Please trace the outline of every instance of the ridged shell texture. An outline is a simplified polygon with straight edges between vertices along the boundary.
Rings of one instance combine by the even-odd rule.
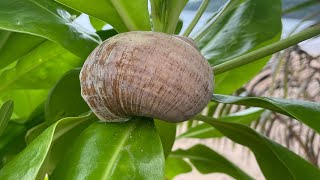
[[[210,100],[213,89],[213,77],[212,70],[206,60],[199,52],[196,48],[191,39],[154,32],[141,32],[137,31],[119,34],[105,41],[94,50],[87,59],[80,73],[81,89],[82,96],[99,119],[106,121],[125,121],[132,116],[142,116],[155,118],[171,122],[178,122],[187,120],[202,111]]]

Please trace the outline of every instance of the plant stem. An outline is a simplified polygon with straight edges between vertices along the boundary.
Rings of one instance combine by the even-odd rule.
[[[208,109],[207,116],[212,117],[214,115],[217,108],[219,104],[219,103],[214,102],[210,102],[208,106]]]
[[[238,5],[239,1],[233,1],[229,0],[224,6],[219,9],[217,13],[214,14],[214,15],[209,21],[203,28],[199,30],[200,31],[191,38],[193,38],[195,42],[199,42],[203,36],[207,34],[207,33],[211,31],[212,27],[213,27],[222,21],[224,17]]]
[[[220,74],[222,73],[230,70],[247,64],[258,60],[262,58],[287,48],[298,43],[316,36],[320,34],[320,24],[313,27],[311,27],[298,33],[287,38],[254,51],[248,53],[221,64],[217,65],[212,68],[215,75]]]
[[[291,13],[296,11],[301,10],[310,6],[316,5],[316,4],[320,2],[317,0],[308,0],[310,1],[306,1],[298,4],[283,11],[282,13],[283,15],[286,14]]]
[[[187,36],[185,37],[189,36],[192,31],[206,9],[209,3],[209,0],[203,0],[203,1],[200,6],[195,16],[192,21],[189,25],[186,30],[183,34],[183,36]]]
[[[123,8],[126,7],[122,4],[125,4],[121,1],[116,0],[112,0],[110,1],[113,6],[114,7],[121,18],[124,24],[125,24],[129,31],[138,30],[138,28],[135,23],[133,19],[132,20],[132,16],[128,14],[126,10]]]
[[[160,6],[156,0],[150,0],[151,6],[151,15],[152,19],[153,31],[158,32],[162,32],[163,30],[163,26],[162,22],[163,18],[162,15],[165,14],[159,11],[163,10]]]

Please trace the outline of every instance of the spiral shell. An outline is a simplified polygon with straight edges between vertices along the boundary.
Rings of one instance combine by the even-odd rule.
[[[200,54],[192,40],[188,38],[153,32],[141,32],[137,31],[119,34],[105,41],[96,48],[88,57],[80,73],[81,89],[82,96],[99,119],[106,121],[125,121],[132,116],[142,116],[155,118],[171,122],[178,122],[187,120],[202,111],[210,100],[213,89],[213,75],[212,70],[204,57]]]

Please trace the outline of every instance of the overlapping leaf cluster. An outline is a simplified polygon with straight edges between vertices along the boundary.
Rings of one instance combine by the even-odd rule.
[[[79,0],[0,0],[0,103],[3,104],[0,110],[0,179],[42,179],[47,175],[52,179],[171,179],[179,174],[192,171],[191,164],[200,172],[204,174],[218,172],[227,174],[237,179],[255,179],[218,153],[203,145],[197,145],[188,149],[171,151],[176,135],[176,125],[141,117],[135,117],[124,123],[100,123],[82,99],[80,93],[79,70],[89,53],[102,41],[118,33],[137,30],[158,31],[171,34],[180,32],[182,26],[179,16],[189,0],[151,0],[151,19],[148,10],[148,0],[129,1],[123,0],[95,0],[91,1]],[[258,73],[270,57],[266,57],[258,61],[215,76],[215,93],[227,95],[213,95],[212,102],[256,107],[223,116],[217,119],[210,116],[198,115],[194,119],[206,122],[189,129],[177,138],[216,138],[224,136],[251,149],[266,179],[315,179],[320,178],[319,170],[294,153],[251,129],[247,125],[259,118],[265,108],[294,118],[320,132],[320,103],[260,97],[242,97],[228,96]],[[230,0],[193,36],[201,52],[213,67],[237,57],[278,41],[281,33],[281,0]],[[92,24],[98,31],[90,32],[76,22],[75,17],[82,13],[89,15]],[[102,30],[105,24],[111,25],[114,29]]]

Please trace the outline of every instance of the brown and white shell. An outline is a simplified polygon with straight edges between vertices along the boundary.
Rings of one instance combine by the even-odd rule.
[[[81,89],[82,96],[87,103],[100,120],[109,121],[125,121],[132,116],[142,116],[155,118],[171,122],[179,122],[189,119],[203,110],[210,100],[213,90],[213,75],[212,70],[204,57],[200,54],[192,40],[188,38],[164,34],[164,33],[138,31],[119,34],[105,41],[94,50],[87,59],[80,73]]]

